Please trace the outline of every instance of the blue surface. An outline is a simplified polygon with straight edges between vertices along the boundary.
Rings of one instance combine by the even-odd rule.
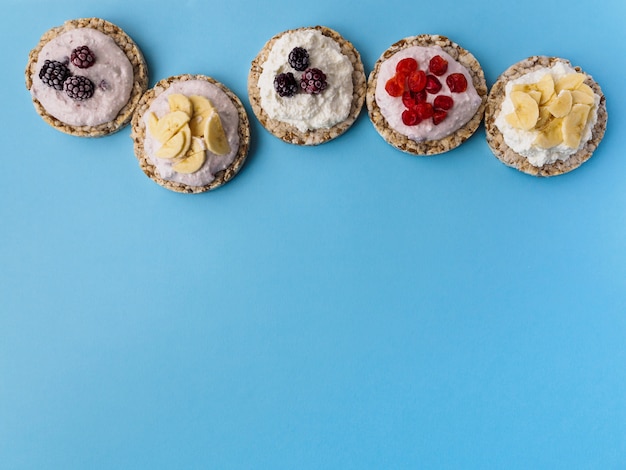
[[[626,170],[624,26],[625,4],[620,0],[601,0],[588,4],[554,1],[419,2],[298,2],[104,1],[10,1],[0,17],[3,48],[0,218],[0,469],[216,468],[221,469],[381,469],[401,468],[626,469]],[[416,158],[394,150],[377,135],[365,112],[344,136],[316,148],[286,145],[265,131],[252,114],[245,91],[249,64],[268,38],[283,30],[317,24],[334,28],[357,46],[368,74],[380,54],[399,38],[422,33],[445,34],[472,52],[482,64],[489,86],[511,64],[536,53],[566,57],[595,77],[607,97],[609,128],[595,156],[575,172],[551,179],[537,179],[504,166],[490,153],[482,129],[459,149],[434,158]],[[227,84],[245,103],[251,119],[254,142],[244,171],[224,187],[201,195],[180,195],[161,188],[139,171],[128,129],[96,141],[67,136],[46,125],[35,112],[22,78],[28,54],[44,32],[70,18],[100,16],[124,28],[146,53],[152,83],[179,73],[205,73]]]

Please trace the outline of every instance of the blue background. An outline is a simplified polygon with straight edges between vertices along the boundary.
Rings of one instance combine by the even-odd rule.
[[[624,30],[625,4],[620,0],[556,1],[342,2],[164,1],[9,1],[0,18],[3,55],[0,212],[0,469],[214,468],[219,469],[561,468],[626,469],[626,168]],[[270,36],[287,29],[318,24],[336,29],[359,49],[368,75],[381,52],[401,38],[422,33],[445,34],[472,52],[483,66],[489,87],[509,65],[535,53],[565,57],[595,77],[606,94],[610,126],[593,158],[573,173],[540,180],[504,166],[489,152],[482,127],[463,147],[434,158],[416,158],[393,149],[378,136],[364,111],[349,132],[322,147],[304,148],[286,144],[266,132],[254,118],[246,95],[249,64]],[[142,173],[134,156],[129,127],[102,140],[70,137],[46,125],[35,112],[22,77],[29,53],[44,32],[70,18],[102,17],[124,28],[146,54],[151,82],[179,73],[203,73],[222,81],[244,101],[252,123],[252,149],[243,171],[225,187],[199,195],[182,195],[162,189]]]

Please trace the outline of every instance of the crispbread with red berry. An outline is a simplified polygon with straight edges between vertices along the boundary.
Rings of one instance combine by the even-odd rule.
[[[148,84],[148,70],[144,57],[136,43],[119,27],[103,19],[97,18],[83,18],[66,21],[63,25],[51,29],[44,34],[35,48],[30,51],[28,62],[25,72],[26,88],[31,91],[34,80],[39,79],[37,65],[40,53],[46,44],[68,31],[80,28],[90,28],[105,34],[111,38],[128,59],[132,67],[133,75],[133,81],[129,99],[114,119],[94,126],[86,125],[71,125],[61,121],[50,114],[37,98],[33,98],[33,103],[38,114],[50,125],[58,130],[68,134],[83,137],[100,137],[116,132],[129,123],[139,100],[147,88]],[[81,67],[87,67],[93,59],[80,50],[80,57],[71,56],[68,50],[66,58]],[[82,99],[81,95],[84,85],[82,78],[74,77],[70,87],[70,93],[74,93],[72,97]]]
[[[488,91],[483,71],[477,59],[465,49],[444,36],[424,34],[405,38],[395,43],[380,56],[368,78],[366,100],[369,117],[378,133],[392,146],[404,152],[416,155],[435,155],[454,149],[467,140],[477,129],[483,117]],[[406,135],[392,128],[382,112],[376,100],[376,91],[381,65],[397,53],[412,46],[425,47],[438,46],[468,71],[474,88],[480,99],[480,103],[472,117],[457,130],[441,138],[413,140]],[[402,97],[406,110],[402,117],[403,123],[408,126],[417,125],[424,119],[431,119],[435,126],[446,119],[447,110],[453,105],[450,101],[450,96],[436,96],[432,103],[425,103],[425,99],[419,99],[420,93],[438,95],[443,85],[438,78],[446,72],[444,61],[440,57],[430,61],[428,74],[422,72],[408,75],[407,84],[401,83],[399,89],[394,89],[394,79],[386,86],[387,92],[392,96]],[[467,79],[458,77],[457,74],[449,74],[445,81],[447,87],[452,93],[466,91]],[[412,90],[421,90],[414,93],[403,93],[405,85]]]
[[[243,166],[248,154],[250,143],[250,126],[247,114],[239,98],[227,87],[211,77],[199,75],[184,74],[167,78],[160,81],[143,95],[132,118],[132,129],[131,136],[133,140],[135,154],[141,169],[149,178],[166,189],[181,193],[200,193],[215,189],[230,181],[240,170]],[[234,157],[228,166],[212,174],[213,179],[205,184],[187,184],[163,178],[147,151],[146,141],[150,131],[147,127],[145,118],[149,111],[152,104],[160,95],[166,96],[168,90],[174,85],[190,81],[207,82],[223,93],[234,107],[237,119],[237,127],[234,131],[238,136],[238,146],[233,153]],[[211,160],[207,158],[205,165],[212,165]],[[219,115],[219,110],[214,108],[215,113]]]
[[[514,64],[502,73],[492,87],[490,91],[485,112],[485,127],[487,141],[493,153],[502,163],[530,175],[546,177],[560,175],[576,169],[590,158],[603,138],[606,128],[608,116],[606,106],[606,100],[599,85],[579,67],[572,67],[578,72],[586,75],[585,82],[600,98],[597,110],[597,120],[591,131],[591,138],[577,151],[564,160],[557,160],[553,163],[547,163],[539,167],[532,165],[527,158],[516,152],[507,145],[501,132],[495,122],[506,96],[506,86],[508,82],[540,69],[549,68],[560,62],[571,67],[571,63],[565,59],[555,57],[539,56],[533,56]]]
[[[299,145],[317,145],[328,141],[341,135],[350,128],[359,115],[364,103],[366,87],[366,79],[360,55],[353,45],[334,30],[321,26],[317,26],[309,28],[299,28],[285,31],[276,35],[267,42],[252,62],[248,78],[248,91],[250,103],[254,113],[263,126],[273,135],[288,143]],[[339,45],[341,53],[348,58],[352,66],[352,72],[351,76],[353,89],[351,106],[348,115],[344,120],[326,128],[311,129],[303,131],[291,124],[280,120],[271,118],[263,107],[259,82],[263,69],[264,64],[268,58],[274,44],[285,34],[310,29],[317,30],[323,35],[333,40]],[[312,76],[304,77],[307,72],[303,72],[303,78],[308,78],[308,83],[303,87],[310,93],[323,93],[324,84],[320,89],[309,90],[317,77]]]

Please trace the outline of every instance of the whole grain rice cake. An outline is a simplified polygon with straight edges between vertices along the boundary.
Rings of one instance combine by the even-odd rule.
[[[483,117],[488,91],[483,71],[477,59],[469,52],[443,35],[433,35],[423,34],[402,39],[391,46],[380,56],[368,78],[366,100],[369,117],[377,131],[387,143],[404,152],[415,155],[426,156],[440,154],[456,148],[472,136],[479,126]],[[405,135],[393,129],[382,113],[376,99],[376,89],[380,68],[383,63],[400,51],[413,46],[429,47],[438,46],[466,69],[471,77],[473,86],[481,100],[480,104],[471,119],[451,134],[436,140],[413,140]]]
[[[267,42],[252,62],[248,78],[248,92],[252,110],[262,125],[273,135],[288,143],[299,145],[316,145],[324,143],[341,135],[350,128],[357,118],[364,104],[366,87],[366,79],[360,55],[352,44],[335,31],[323,26],[299,28],[285,31],[274,36]],[[323,35],[333,40],[339,45],[341,53],[348,58],[352,66],[352,72],[351,76],[353,88],[352,100],[347,118],[329,127],[302,131],[293,125],[270,117],[262,105],[261,91],[259,85],[259,79],[263,71],[263,67],[276,41],[286,34],[310,29],[317,30]]]
[[[517,169],[530,175],[547,177],[564,174],[577,168],[590,158],[604,136],[608,117],[605,98],[600,87],[591,76],[587,74],[578,66],[573,67],[578,73],[582,73],[586,75],[585,83],[601,98],[597,109],[597,120],[592,129],[591,138],[575,153],[565,160],[559,160],[539,167],[532,165],[526,157],[516,152],[507,145],[502,133],[495,123],[505,97],[505,88],[508,82],[540,69],[549,68],[560,62],[572,67],[571,63],[568,60],[556,57],[540,56],[532,56],[511,66],[501,74],[490,90],[485,115],[485,125],[487,141],[494,155],[506,165]]]
[[[37,46],[30,51],[25,74],[26,88],[32,92],[34,80],[39,80],[40,70],[37,66],[41,51],[49,42],[72,30],[82,28],[88,28],[96,30],[111,38],[128,59],[132,67],[133,75],[129,99],[121,108],[115,117],[109,121],[95,125],[73,125],[63,122],[50,114],[38,99],[33,96],[33,103],[37,112],[45,122],[62,132],[76,136],[85,137],[101,137],[118,131],[130,122],[132,116],[142,95],[148,87],[148,69],[142,53],[136,43],[119,27],[103,19],[97,18],[70,19],[62,25],[49,30],[41,37]],[[67,58],[69,62],[69,51],[67,51]],[[98,86],[106,86],[103,84],[94,84]]]
[[[148,177],[166,189],[181,193],[202,193],[219,187],[232,179],[240,170],[243,166],[248,154],[250,143],[250,123],[244,107],[238,97],[227,87],[213,78],[203,75],[184,74],[161,80],[144,94],[137,106],[137,110],[132,119],[132,128],[131,137],[134,143],[134,150],[141,169]],[[238,136],[238,147],[234,153],[232,161],[224,168],[211,175],[213,179],[209,182],[202,184],[187,184],[183,182],[166,179],[162,176],[147,151],[146,144],[148,133],[145,116],[155,99],[177,86],[184,86],[183,82],[191,81],[205,82],[213,85],[227,96],[237,113],[238,123],[235,131]],[[211,165],[211,158],[208,151],[205,165]]]

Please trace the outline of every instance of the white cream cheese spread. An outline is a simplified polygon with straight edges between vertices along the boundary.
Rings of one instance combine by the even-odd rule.
[[[215,174],[229,166],[234,160],[238,152],[240,143],[239,132],[239,115],[237,109],[228,96],[217,86],[204,80],[190,80],[175,82],[153,100],[143,117],[147,128],[149,113],[154,113],[158,119],[170,112],[168,100],[169,95],[178,93],[187,96],[199,95],[209,99],[218,112],[227,139],[230,146],[230,151],[224,155],[216,155],[206,149],[206,160],[201,168],[197,171],[189,174],[176,172],[172,167],[174,163],[171,159],[157,158],[155,154],[162,144],[151,136],[150,132],[146,132],[146,138],[144,142],[144,149],[150,161],[157,169],[161,177],[165,180],[181,183],[190,186],[203,186],[211,183],[215,179]]]
[[[415,141],[432,140],[439,140],[453,133],[464,125],[474,116],[483,101],[474,88],[471,76],[465,67],[457,62],[441,48],[437,46],[428,47],[420,46],[412,46],[399,51],[385,61],[381,63],[378,74],[375,95],[376,104],[392,129]],[[402,113],[406,108],[401,97],[390,96],[385,89],[386,82],[396,74],[396,67],[399,61],[406,58],[412,58],[417,61],[421,70],[426,70],[431,58],[438,55],[445,59],[448,64],[447,71],[442,75],[437,77],[442,85],[440,92],[435,94],[427,93],[427,102],[432,104],[436,96],[443,94],[453,97],[454,104],[452,108],[448,110],[446,118],[437,125],[430,119],[421,121],[418,125],[406,125],[402,119]],[[465,76],[467,83],[467,89],[461,93],[451,93],[448,89],[446,82],[447,77],[455,73],[459,73]]]
[[[592,130],[597,120],[597,111],[600,97],[594,93],[594,104],[591,110],[578,147],[573,149],[562,143],[550,148],[542,148],[536,145],[537,129],[525,130],[514,127],[506,120],[506,116],[514,112],[514,105],[510,97],[511,91],[514,85],[523,84],[531,84],[539,82],[546,74],[551,74],[555,82],[567,75],[577,73],[574,68],[563,62],[558,62],[550,68],[545,67],[524,75],[507,83],[505,89],[505,96],[500,111],[495,120],[495,124],[502,134],[506,144],[517,153],[527,158],[532,165],[538,167],[556,162],[558,160],[564,160],[579,151],[592,136]]]
[[[35,74],[32,79],[31,95],[37,99],[49,114],[68,125],[79,126],[95,126],[114,120],[130,98],[134,80],[133,67],[125,53],[119,48],[113,39],[101,32],[91,28],[77,28],[63,33],[46,43],[39,54]],[[56,61],[65,63],[72,74],[86,77],[93,82],[95,90],[91,98],[80,101],[72,99],[62,90],[57,90],[43,83],[38,75],[46,60]],[[71,51],[80,46],[88,46],[96,57],[95,64],[87,68],[78,68],[70,62]]]
[[[301,132],[331,127],[345,120],[349,114],[353,97],[353,86],[352,79],[353,67],[349,59],[343,55],[337,42],[314,29],[305,29],[285,33],[273,44],[266,61],[262,64],[263,70],[258,81],[261,99],[261,106],[270,118],[295,126]],[[301,74],[288,64],[288,55],[296,46],[306,49],[309,55],[309,66],[320,69],[326,76],[327,86],[320,94],[309,94],[300,92],[288,97],[281,97],[274,89],[274,79],[278,74],[290,72],[299,78]]]

